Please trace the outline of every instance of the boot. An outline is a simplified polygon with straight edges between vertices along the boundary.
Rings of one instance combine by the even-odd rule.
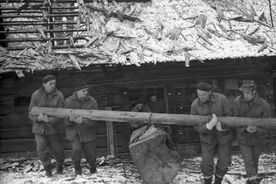
[[[47,164],[49,165],[44,166],[44,168],[46,172],[46,176],[48,177],[52,177],[52,168],[51,164]]]
[[[80,166],[75,166],[75,175],[77,176],[78,175],[82,175],[82,170]]]
[[[63,172],[63,165],[61,164],[57,164],[56,169],[56,173],[58,174],[62,174]]]
[[[204,179],[204,184],[212,184],[212,178],[207,178],[209,179]]]
[[[94,167],[92,167],[91,166],[90,171],[91,174],[95,174],[97,171],[98,170]]]
[[[222,182],[223,178],[216,176],[215,177],[215,183],[213,184],[222,184]]]

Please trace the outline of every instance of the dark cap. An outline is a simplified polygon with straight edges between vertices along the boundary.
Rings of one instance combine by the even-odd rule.
[[[86,88],[90,88],[89,87],[86,82],[82,80],[79,80],[75,82],[75,91],[81,90]]]
[[[208,91],[212,90],[212,86],[206,82],[199,82],[196,86],[196,88],[197,90]]]
[[[242,85],[239,89],[240,91],[244,91],[256,89],[257,87],[257,83],[256,85],[255,81],[251,80],[243,80],[243,84]]]
[[[44,78],[43,76],[42,83],[46,83],[52,80],[56,80],[56,77],[53,75],[46,75]]]

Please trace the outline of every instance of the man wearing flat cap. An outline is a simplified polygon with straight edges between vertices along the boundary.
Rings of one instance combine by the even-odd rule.
[[[96,129],[95,127],[96,121],[94,121],[77,116],[77,115],[72,114],[67,118],[65,120],[65,137],[71,142],[72,150],[72,159],[74,166],[76,175],[82,175],[82,170],[80,164],[82,156],[82,149],[84,153],[86,158],[86,160],[90,166],[90,174],[96,173],[96,149]],[[97,101],[89,95],[89,87],[86,82],[80,80],[75,83],[75,92],[69,97],[65,101],[65,108],[78,109],[98,109]]]
[[[44,114],[40,114],[39,116],[34,116],[29,113],[29,117],[32,120],[33,124],[32,132],[35,134],[35,139],[37,148],[38,156],[42,163],[45,169],[46,173],[48,177],[52,176],[52,171],[51,158],[48,152],[48,148],[55,158],[57,162],[56,167],[58,174],[62,174],[63,171],[64,153],[62,141],[63,129],[64,129],[63,120],[54,117],[50,117]],[[63,108],[64,104],[64,97],[62,93],[56,89],[56,77],[53,75],[46,75],[42,80],[42,87],[34,92],[31,97],[31,100],[29,108],[29,112],[30,112],[33,106],[46,107],[56,107]]]
[[[221,123],[218,121],[217,116],[231,116],[230,104],[226,96],[218,93],[213,92],[211,85],[205,82],[199,82],[196,87],[198,97],[194,100],[191,106],[191,114],[195,115],[199,115],[210,116],[210,121],[204,122],[194,128],[200,133],[201,147],[202,157],[201,170],[204,176],[204,184],[211,184],[213,176],[214,170],[214,160],[215,154],[219,155],[217,163],[215,167],[215,184],[221,184],[224,176],[226,173],[231,162],[231,154],[233,134],[233,130],[229,127],[223,127]]]
[[[253,124],[251,124],[246,127],[242,127],[237,129],[237,137],[239,142],[241,154],[243,155],[245,165],[245,169],[248,177],[247,184],[258,184],[263,179],[258,177],[258,160],[261,152],[262,146],[265,142],[265,138],[266,130],[261,127],[257,127]],[[269,104],[262,98],[258,95],[257,90],[257,84],[252,80],[244,80],[242,85],[240,89],[239,89],[242,93],[242,95],[237,97],[234,102],[234,106],[233,115],[236,116],[246,117],[261,118],[266,118],[271,117],[271,109]]]

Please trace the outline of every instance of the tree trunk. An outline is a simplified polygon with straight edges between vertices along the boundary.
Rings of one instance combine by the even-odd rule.
[[[178,125],[193,126],[197,125],[201,123],[206,122],[210,119],[210,117],[204,116],[195,115],[175,114],[168,114],[139,112],[117,111],[94,110],[72,109],[59,108],[41,107],[33,107],[30,113],[34,115],[38,115],[41,113],[60,118],[64,118],[72,114],[78,115],[84,118],[101,121],[122,122],[132,122],[151,123],[174,124]],[[276,118],[258,118],[236,117],[219,117],[219,121],[224,125],[232,127],[239,127],[246,126],[253,123],[254,125],[262,127],[267,127],[276,128]]]

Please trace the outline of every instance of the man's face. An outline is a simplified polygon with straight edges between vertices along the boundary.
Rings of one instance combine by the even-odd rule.
[[[209,91],[197,90],[197,94],[199,99],[200,99],[200,101],[204,103],[205,102],[209,100],[210,99],[211,91]]]
[[[255,95],[256,91],[257,90],[247,90],[243,91],[243,96],[245,100],[245,101],[249,101],[253,99]]]
[[[77,94],[78,98],[83,99],[81,98],[86,98],[88,95],[88,88],[83,88],[85,89],[82,89],[78,91],[77,90]]]
[[[49,93],[53,92],[56,88],[56,80],[51,80],[45,83],[43,83],[43,86],[46,92]]]
[[[155,96],[151,96],[150,99],[150,101],[155,102],[157,101],[157,97]]]
[[[143,105],[144,104],[140,103],[136,105],[136,107],[140,112],[143,108]]]

